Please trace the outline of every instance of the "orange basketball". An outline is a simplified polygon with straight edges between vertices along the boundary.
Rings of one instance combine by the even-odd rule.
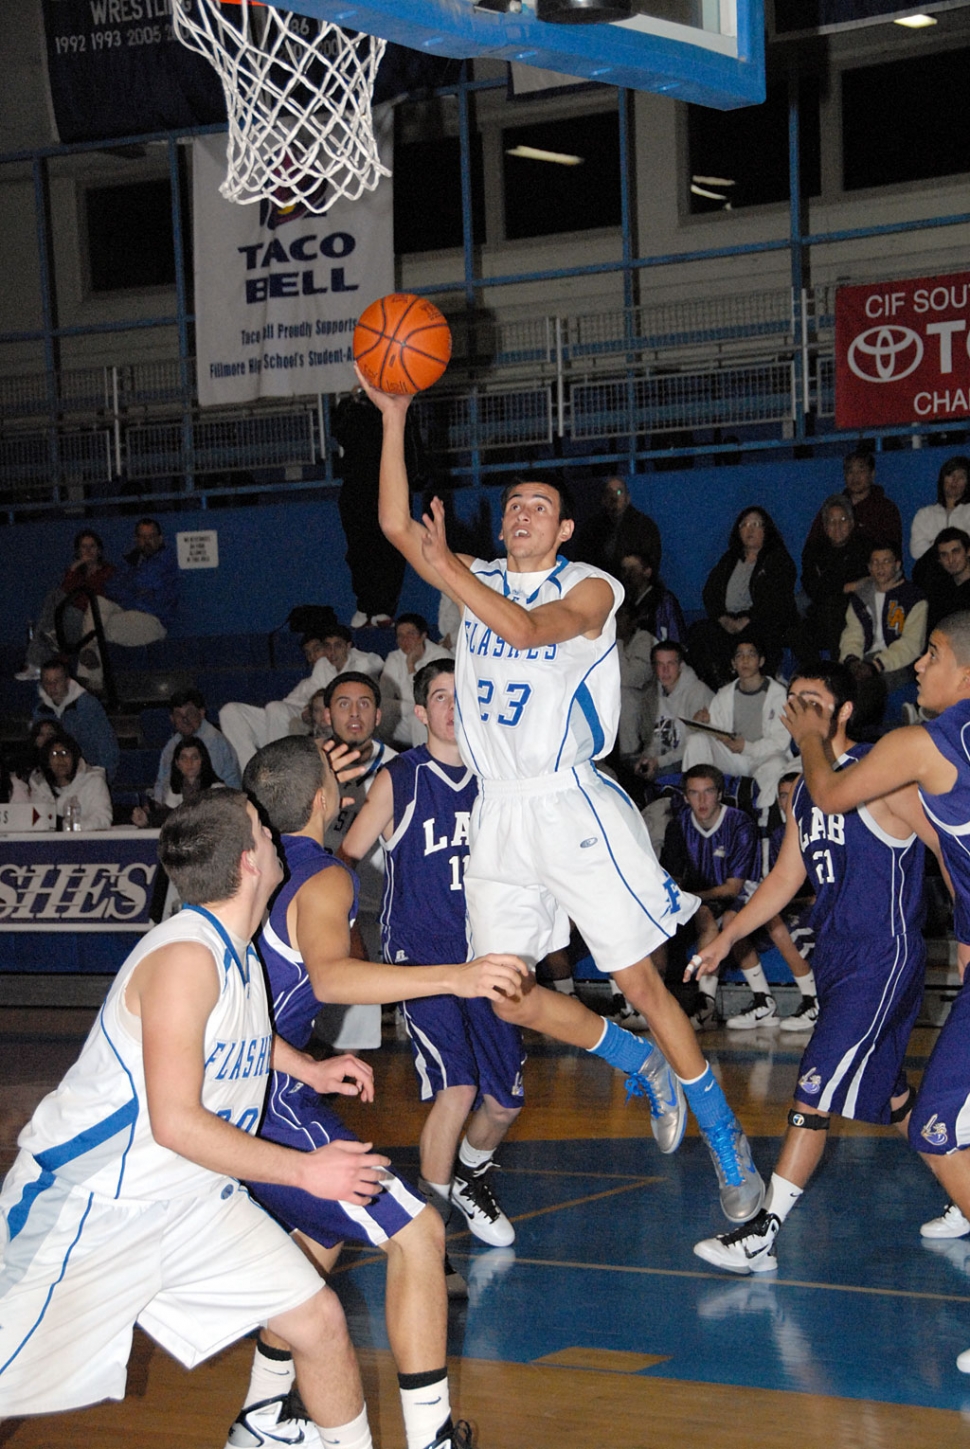
[[[362,373],[375,388],[388,394],[412,394],[428,388],[442,376],[451,357],[452,341],[447,321],[439,309],[427,299],[413,294],[388,294],[372,303],[361,315],[356,325],[353,341],[354,357]]]

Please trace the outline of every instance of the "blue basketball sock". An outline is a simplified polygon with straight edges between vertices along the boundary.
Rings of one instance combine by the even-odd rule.
[[[701,1129],[706,1131],[722,1121],[734,1121],[734,1114],[708,1064],[703,1074],[689,1083],[681,1080],[685,1095]]]
[[[589,1049],[591,1053],[602,1057],[611,1065],[624,1073],[631,1074],[640,1071],[654,1050],[653,1046],[648,1042],[604,1019],[604,1033],[597,1045]]]

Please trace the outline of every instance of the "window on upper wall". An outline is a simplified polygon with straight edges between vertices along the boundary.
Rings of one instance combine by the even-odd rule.
[[[87,189],[85,196],[89,277],[92,292],[100,292],[174,285],[175,280],[175,257],[172,218],[171,187],[167,177],[154,180]]]
[[[615,110],[502,130],[506,238],[513,240],[619,225],[621,221],[619,122]]]
[[[786,79],[768,83],[765,103],[726,112],[693,105],[688,106],[688,207],[692,214],[739,209],[749,206],[789,201],[788,84]],[[813,76],[802,77],[799,87],[799,153],[803,197],[818,196],[821,189],[821,155],[818,80]]]
[[[395,144],[394,157],[394,245],[397,255],[463,246],[460,139],[456,136],[443,136],[432,139]],[[485,211],[481,137],[474,134],[471,145],[472,217],[473,242],[480,245],[485,239]]]
[[[842,79],[842,124],[843,188],[849,190],[935,178],[970,171],[970,109],[965,102],[970,50],[965,48],[843,72]]]

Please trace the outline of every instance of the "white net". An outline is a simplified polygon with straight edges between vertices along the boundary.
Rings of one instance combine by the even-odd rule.
[[[226,198],[245,205],[266,198],[283,208],[301,203],[312,213],[324,213],[341,195],[355,201],[391,172],[381,163],[373,127],[371,106],[374,82],[386,41],[249,0],[220,5],[217,0],[173,0],[173,22],[178,39],[213,63],[222,81],[228,112],[227,178],[219,189]]]

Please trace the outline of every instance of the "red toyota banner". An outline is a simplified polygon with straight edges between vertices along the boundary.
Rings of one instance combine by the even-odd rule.
[[[877,426],[970,418],[970,272],[838,288],[836,296],[836,426],[841,429],[864,429]]]

